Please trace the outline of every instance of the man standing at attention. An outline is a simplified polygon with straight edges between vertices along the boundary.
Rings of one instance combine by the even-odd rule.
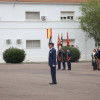
[[[65,70],[66,66],[65,61],[66,63],[66,55],[64,50],[63,49],[62,47],[62,59],[63,69],[61,70]]]
[[[53,85],[57,84],[56,77],[56,51],[54,47],[53,48],[54,44],[50,42],[49,43],[49,49],[50,47],[49,56],[49,61],[48,61],[50,68],[51,71],[52,83],[48,83],[51,85]]]
[[[59,71],[61,68],[61,51],[58,51],[57,56],[58,68]]]

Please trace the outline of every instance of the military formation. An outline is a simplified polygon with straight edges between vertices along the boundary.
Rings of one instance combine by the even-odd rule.
[[[57,56],[57,60],[58,70],[62,69],[61,68],[61,64],[63,67],[62,71],[63,70],[67,69],[66,68],[66,61],[67,63],[68,69],[66,70],[71,70],[71,54],[70,49],[67,49],[67,55],[63,49],[62,47],[62,49],[58,51]]]

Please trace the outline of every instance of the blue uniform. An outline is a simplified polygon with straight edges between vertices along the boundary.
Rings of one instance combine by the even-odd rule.
[[[54,83],[56,83],[56,51],[53,47],[49,52],[49,65],[51,69],[51,74],[53,84]]]
[[[67,52],[67,60],[68,70],[71,70],[71,52]],[[68,60],[69,60],[69,61],[68,62]]]

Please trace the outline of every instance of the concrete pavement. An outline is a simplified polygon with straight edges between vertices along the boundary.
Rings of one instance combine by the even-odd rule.
[[[64,70],[66,71],[61,70],[57,70],[57,80],[58,84],[56,85],[49,85],[49,82],[51,82],[51,79],[49,67],[47,64],[0,64],[0,100],[100,100],[100,71],[93,71],[92,68],[91,63],[73,63],[72,66],[72,71],[70,71]]]

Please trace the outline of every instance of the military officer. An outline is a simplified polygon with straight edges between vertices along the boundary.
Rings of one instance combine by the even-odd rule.
[[[57,56],[58,68],[58,70],[61,69],[61,51],[58,51]]]
[[[62,47],[62,59],[63,69],[61,70],[65,70],[66,66],[65,61],[66,63],[66,54],[64,50],[63,49]]]
[[[71,54],[70,49],[67,49],[67,60],[68,70],[71,70]]]
[[[51,85],[53,85],[57,84],[56,77],[56,51],[54,47],[53,48],[54,44],[50,42],[49,43],[49,49],[50,47],[49,56],[49,61],[48,61],[50,68],[51,71],[52,83],[48,83]]]

